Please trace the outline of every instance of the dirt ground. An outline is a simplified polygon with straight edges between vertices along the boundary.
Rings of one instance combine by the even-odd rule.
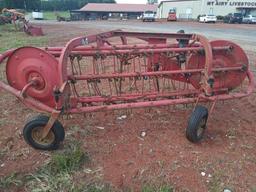
[[[69,120],[62,120],[65,126],[67,137],[73,137],[82,143],[83,148],[88,152],[92,162],[90,169],[95,170],[104,182],[109,183],[121,190],[131,188],[138,192],[142,185],[149,183],[167,183],[175,187],[177,191],[205,192],[210,191],[222,191],[227,188],[237,192],[251,192],[256,190],[256,118],[256,93],[251,96],[238,100],[217,103],[216,107],[208,122],[208,127],[205,138],[198,144],[192,144],[185,138],[185,129],[187,125],[187,120],[193,108],[191,105],[186,106],[166,107],[149,109],[125,110],[105,113],[101,112],[88,115],[75,115]],[[22,129],[27,118],[36,114],[25,107],[14,97],[1,90],[0,95],[0,152],[6,149],[9,153],[0,156],[0,177],[15,172],[29,173],[34,171],[45,162],[51,153],[34,150],[25,143],[22,136]],[[101,27],[102,22],[98,25],[89,22],[85,24],[63,23],[40,23],[45,33],[49,38],[49,46],[58,46],[63,45],[72,37],[106,31],[106,29],[114,29],[110,22]],[[237,40],[242,42],[250,58],[252,68],[255,68],[256,50],[246,38]],[[219,24],[215,26],[209,25],[225,32],[226,29],[234,28],[234,30],[244,28],[245,31],[255,31],[256,26],[248,25],[230,25]],[[128,117],[122,120],[117,119],[123,115]],[[200,28],[202,24],[190,24]],[[189,23],[182,23],[187,27]],[[147,135],[142,137],[142,132]],[[205,27],[209,30],[207,23]],[[146,22],[145,26],[150,25]]]

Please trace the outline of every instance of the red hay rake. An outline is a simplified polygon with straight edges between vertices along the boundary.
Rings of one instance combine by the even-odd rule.
[[[209,115],[211,113],[217,101],[242,98],[249,95],[253,92],[254,84],[253,76],[250,70],[247,56],[239,46],[231,42],[222,40],[209,41],[202,35],[178,33],[169,34],[161,33],[148,33],[112,31],[105,33],[72,39],[63,47],[49,47],[45,48],[25,47],[7,51],[0,56],[0,63],[6,59],[6,73],[8,84],[0,81],[0,87],[14,95],[27,106],[36,110],[46,113],[51,113],[50,117],[43,115],[37,116],[25,125],[23,132],[26,142],[37,149],[49,150],[56,149],[63,140],[65,135],[63,127],[58,120],[59,116],[63,114],[84,113],[122,109],[165,106],[170,105],[195,103],[195,107],[189,120],[186,135],[190,141],[197,142],[201,140],[206,127],[208,116],[208,109],[197,104],[205,102],[211,103]]]

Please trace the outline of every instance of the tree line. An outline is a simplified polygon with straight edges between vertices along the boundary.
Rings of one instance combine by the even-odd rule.
[[[0,0],[0,9],[3,8],[23,9],[29,11],[61,11],[79,9],[88,3],[116,3],[115,0]]]

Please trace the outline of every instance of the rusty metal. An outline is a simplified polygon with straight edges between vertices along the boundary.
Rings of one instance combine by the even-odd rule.
[[[44,128],[42,130],[41,135],[41,139],[42,139],[46,138],[55,122],[58,118],[60,114],[60,111],[53,111],[51,114],[50,118],[48,122]]]
[[[24,21],[23,31],[27,34],[31,36],[42,36],[44,35],[43,31],[41,27],[37,27],[30,24],[29,21],[25,20]]]
[[[63,47],[45,47],[41,48],[29,47],[23,47],[0,54],[0,64],[6,59],[6,73],[8,84],[0,81],[0,87],[16,96],[27,106],[34,109],[52,114],[49,122],[44,129],[42,138],[46,136],[54,122],[61,114],[84,113],[122,109],[127,109],[145,107],[154,107],[181,104],[208,102],[212,103],[210,112],[211,114],[217,101],[242,98],[250,95],[254,89],[254,77],[250,70],[247,56],[239,46],[229,41],[218,40],[210,41],[202,35],[177,33],[149,33],[125,32],[117,30],[95,35],[80,37],[71,40]],[[115,38],[114,44],[111,38]]]

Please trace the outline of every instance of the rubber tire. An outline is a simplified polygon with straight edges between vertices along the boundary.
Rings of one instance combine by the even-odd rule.
[[[186,131],[186,136],[188,140],[194,143],[196,143],[202,140],[204,133],[207,127],[208,111],[209,110],[205,107],[203,106],[197,106],[191,115],[189,119],[188,124]],[[201,122],[205,117],[206,119],[206,123],[205,121],[204,129],[201,135],[199,137],[197,134],[198,129]]]
[[[39,119],[43,121],[47,122],[49,121],[49,117],[45,115],[41,114],[38,115],[33,117],[29,119],[28,120],[26,123],[27,124],[32,121],[35,121]],[[65,137],[65,133],[64,128],[61,123],[57,120],[57,121],[54,122],[60,125],[57,126],[61,126],[63,130],[60,135],[61,141],[64,141]]]
[[[49,150],[54,150],[58,149],[61,142],[64,141],[65,135],[64,127],[62,125],[58,120],[56,121],[51,129],[55,137],[53,142],[51,144],[47,145],[43,145],[35,141],[32,137],[32,131],[33,129],[38,127],[39,126],[44,126],[48,123],[49,119],[49,117],[44,115],[38,115],[29,120],[26,124],[23,129],[23,136],[25,141],[31,146],[36,149],[42,150],[46,150],[51,151]]]

